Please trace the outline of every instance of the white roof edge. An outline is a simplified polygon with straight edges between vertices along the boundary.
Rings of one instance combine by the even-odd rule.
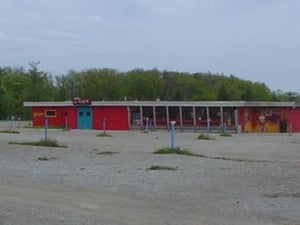
[[[63,101],[59,102],[24,102],[23,105],[25,107],[52,107],[50,106],[56,107],[73,106],[73,105],[72,101]]]
[[[223,107],[295,107],[300,105],[293,102],[256,102],[258,101],[253,102],[241,101],[92,101],[92,106],[179,106],[188,107],[193,106],[204,107],[208,106]],[[62,101],[58,102],[23,102],[24,107],[56,107],[73,106],[73,101]]]

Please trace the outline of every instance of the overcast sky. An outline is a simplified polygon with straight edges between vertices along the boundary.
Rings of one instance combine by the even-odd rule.
[[[65,74],[72,69],[77,71],[89,68],[112,68],[121,71],[126,71],[134,68],[168,70],[188,72],[206,72],[232,74],[242,79],[263,82],[272,90],[295,91],[300,92],[300,24],[300,0],[295,0],[0,0],[0,66],[12,66],[29,68],[27,63],[41,61],[39,68],[55,75]]]

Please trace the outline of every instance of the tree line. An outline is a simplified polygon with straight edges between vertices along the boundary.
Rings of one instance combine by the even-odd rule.
[[[71,100],[75,97],[87,98],[97,101],[105,100],[109,101],[118,100],[151,100],[186,101],[298,101],[300,98],[299,94],[295,92],[272,91],[263,83],[243,80],[233,75],[227,76],[223,74],[213,74],[209,72],[203,73],[193,73],[169,71],[134,69],[126,72],[122,72],[112,69],[103,68],[99,69],[90,69],[79,71],[70,70],[67,74],[53,76],[53,75],[38,68],[38,63],[29,63],[29,69],[5,67],[0,67],[0,119],[7,119],[12,116],[24,119],[30,118],[30,110],[23,107],[23,101],[64,101]]]

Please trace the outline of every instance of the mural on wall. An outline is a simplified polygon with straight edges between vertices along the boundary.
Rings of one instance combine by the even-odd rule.
[[[244,115],[244,119],[245,127],[244,132],[269,132],[273,133],[280,132],[287,132],[287,118],[288,110],[284,108],[245,108]]]

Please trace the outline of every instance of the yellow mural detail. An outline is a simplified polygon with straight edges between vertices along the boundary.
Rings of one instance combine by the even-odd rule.
[[[257,132],[272,133],[276,133],[280,132],[280,122],[285,121],[286,121],[287,113],[285,109],[260,108],[246,108],[248,109],[245,109],[244,119],[245,117],[244,123],[245,125],[244,132]]]

